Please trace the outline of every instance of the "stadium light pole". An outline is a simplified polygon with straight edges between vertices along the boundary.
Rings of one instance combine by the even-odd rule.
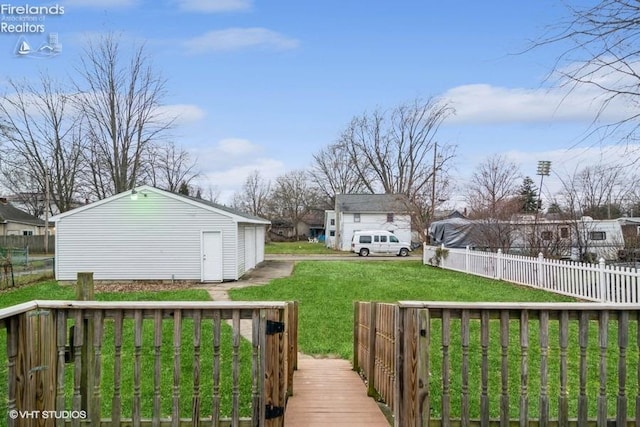
[[[544,176],[549,176],[551,167],[551,161],[542,160],[538,162],[537,171],[537,175],[541,175],[536,214],[535,213],[534,230],[534,243],[537,245],[538,253],[540,249],[539,239],[537,233],[537,227],[538,223],[539,213],[542,207],[542,202],[541,195]]]

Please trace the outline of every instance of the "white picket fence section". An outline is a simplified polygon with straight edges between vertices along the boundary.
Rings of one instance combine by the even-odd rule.
[[[423,264],[436,265],[442,268],[537,288],[585,300],[607,303],[627,303],[636,304],[640,303],[640,272],[635,268],[606,265],[602,258],[598,264],[549,259],[545,259],[542,254],[537,257],[503,254],[500,250],[496,253],[477,251],[466,249],[451,249],[425,245],[423,253]],[[437,257],[437,251],[442,255]]]

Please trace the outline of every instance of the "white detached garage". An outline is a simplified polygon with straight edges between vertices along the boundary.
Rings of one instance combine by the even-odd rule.
[[[270,222],[264,219],[245,214],[214,203],[169,192],[148,186],[143,186],[61,214],[51,218],[56,224],[56,255],[55,272],[57,280],[75,280],[78,272],[93,272],[95,280],[194,280],[208,282],[235,280],[264,260],[265,231]]]

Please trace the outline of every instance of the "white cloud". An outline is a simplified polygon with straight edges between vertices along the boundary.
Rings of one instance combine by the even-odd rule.
[[[240,138],[225,138],[217,142],[203,147],[194,148],[193,155],[199,159],[202,168],[213,170],[218,170],[245,164],[253,159],[260,157],[264,149],[261,145],[255,144],[248,140]]]
[[[258,170],[262,178],[268,181],[272,181],[284,171],[284,163],[278,160],[267,158],[255,158],[244,164],[217,171],[205,172],[201,181],[205,186],[211,185],[220,190],[220,202],[228,204],[231,203],[233,194],[241,190],[247,178],[253,171]]]
[[[265,180],[273,180],[285,170],[284,162],[264,155],[264,147],[245,139],[237,138],[226,138],[208,147],[197,149],[192,151],[193,158],[198,160],[199,167],[202,171],[202,176],[199,180],[199,184],[206,189],[210,184],[220,190],[220,202],[229,203],[233,194],[241,189],[247,177],[257,169]]]
[[[202,109],[195,105],[185,104],[175,104],[171,105],[166,105],[158,108],[158,113],[161,117],[165,117],[168,119],[175,119],[176,124],[184,124],[196,122],[204,118],[206,114]]]
[[[184,44],[188,53],[195,54],[210,52],[215,52],[232,51],[250,48],[264,48],[272,50],[287,50],[296,48],[299,44],[298,40],[290,38],[268,29],[262,28],[230,28],[224,30],[212,31],[198,37],[193,38],[185,42]]]
[[[252,143],[249,140],[236,138],[227,138],[219,141],[217,145],[217,149],[224,154],[227,154],[233,156],[237,156],[250,155],[262,151],[262,147]]]
[[[180,9],[185,11],[211,13],[235,11],[243,11],[251,9],[252,5],[252,0],[178,0],[178,4]]]
[[[449,90],[443,95],[443,99],[447,102],[456,110],[456,114],[449,119],[447,123],[456,124],[484,123],[488,124],[517,122],[521,123],[571,121],[593,121],[597,115],[604,95],[593,87],[584,86],[577,88],[570,92],[565,89],[530,89],[497,87],[486,84],[471,84],[457,87]],[[612,102],[600,118],[604,120],[619,120],[629,116],[632,111],[632,106],[623,99]]]

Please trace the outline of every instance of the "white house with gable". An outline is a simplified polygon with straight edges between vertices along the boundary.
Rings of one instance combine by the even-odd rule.
[[[412,237],[411,224],[411,215],[407,199],[404,195],[388,194],[336,194],[335,210],[325,211],[325,246],[338,250],[349,251],[354,232],[369,230],[386,230],[394,233],[400,241],[410,242]]]
[[[235,280],[264,260],[265,231],[270,222],[264,219],[245,214],[211,202],[165,191],[149,186],[142,186],[63,213],[52,218],[56,225],[56,253],[55,274],[57,280],[75,280],[78,272],[93,272],[95,280],[183,280],[209,282]]]

